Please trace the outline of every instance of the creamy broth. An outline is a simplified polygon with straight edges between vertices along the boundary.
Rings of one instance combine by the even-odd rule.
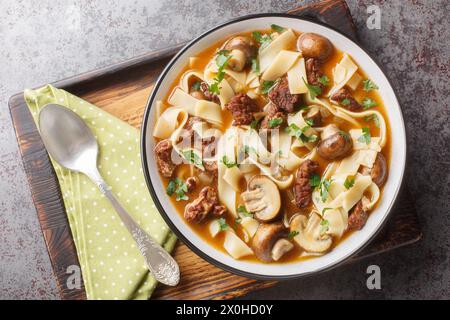
[[[203,70],[215,56],[217,51],[227,40],[236,35],[231,36],[216,43],[196,56],[195,62],[191,64],[187,62],[185,67],[169,89],[163,102],[164,106],[170,106],[169,97],[178,85],[183,74],[189,69]],[[379,111],[383,116],[386,122],[387,141],[381,150],[387,161],[389,168],[391,144],[389,122],[383,101],[377,90],[364,91],[362,81],[352,93],[356,101],[361,101],[365,98],[370,98],[377,102],[377,106],[369,109]],[[360,127],[331,115],[323,119],[322,127],[331,124],[337,124],[341,130],[348,132],[352,129],[368,128],[372,137],[380,136],[380,130],[373,121],[367,121],[362,118],[355,118]],[[199,223],[186,222],[200,237],[215,248],[225,253],[224,244],[225,232],[220,232],[214,238],[210,233],[208,226],[211,218]],[[299,209],[285,190],[281,190],[282,211],[290,218],[295,214],[300,213],[306,215],[311,211],[314,205],[312,203],[307,207]],[[343,57],[344,53],[339,51],[335,48],[332,54],[321,67],[322,72],[330,79],[330,85],[323,91],[321,96],[326,97],[328,91],[332,86],[333,70]],[[293,240],[294,248],[280,258],[276,263],[283,263],[311,259],[312,255],[302,256],[303,249]],[[200,191],[206,184],[200,182],[194,190],[188,194],[189,201],[176,201],[174,196],[170,197],[172,204],[180,215],[183,216],[186,205],[198,197]],[[227,212],[224,217],[228,226],[234,230],[242,240],[244,236],[242,227],[231,213]],[[176,168],[173,176],[186,178],[192,175],[192,165],[182,164]],[[232,126],[233,118],[231,112],[224,108],[222,112],[223,125],[219,129],[223,132]],[[318,172],[321,177],[330,161],[317,156],[313,159],[319,164]],[[236,206],[244,205],[241,195],[246,189],[246,181],[241,179],[241,190],[238,194]],[[330,250],[348,237],[353,231],[346,231],[340,239],[335,239]],[[249,255],[239,259],[247,261],[262,263],[255,255]],[[262,108],[267,104],[268,98],[261,98],[256,99],[258,107]],[[362,79],[369,79],[363,70],[365,66],[358,66],[358,72]],[[162,177],[165,187],[169,185],[171,179]],[[238,34],[252,38],[252,32]],[[263,34],[268,34],[272,30],[258,30]],[[297,36],[302,34],[295,31]],[[295,50],[294,46],[288,50]],[[251,67],[247,66],[246,71]],[[379,191],[382,193],[382,186]],[[374,211],[374,207],[369,211]]]

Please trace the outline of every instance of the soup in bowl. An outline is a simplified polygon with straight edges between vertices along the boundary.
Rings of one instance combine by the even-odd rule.
[[[338,263],[363,246],[382,225],[397,194],[404,168],[404,131],[400,109],[392,89],[380,69],[367,54],[351,41],[333,30],[302,19],[274,15],[246,18],[223,25],[206,33],[192,42],[175,57],[163,73],[149,101],[143,128],[143,152],[144,170],[155,202],[168,223],[189,246],[214,263],[229,270],[254,277],[285,278],[323,269]],[[398,125],[394,136],[390,129],[393,119]]]

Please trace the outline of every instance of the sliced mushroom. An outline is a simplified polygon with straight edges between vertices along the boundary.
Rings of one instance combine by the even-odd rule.
[[[230,69],[238,72],[243,70],[245,66],[251,63],[251,60],[255,58],[257,54],[257,49],[256,45],[251,38],[244,36],[238,36],[231,39],[225,44],[224,49],[230,51],[230,55],[231,57],[227,65]]]
[[[364,167],[362,170],[362,174],[371,176],[373,182],[379,187],[380,187],[386,182],[388,173],[386,160],[382,153],[378,153],[372,168]]]
[[[315,106],[311,106],[305,116],[305,119],[310,121],[312,122],[312,126],[315,127],[320,126],[322,122],[322,117],[320,109],[318,106],[314,105]]]
[[[280,211],[281,204],[280,193],[276,184],[265,175],[257,175],[249,180],[246,191],[241,194],[243,200],[247,211],[254,213],[256,219],[262,222],[270,222],[277,218]]]
[[[348,133],[341,131],[335,124],[329,124],[323,131],[321,136],[322,140],[317,147],[317,151],[322,158],[329,160],[333,160],[343,158],[348,155],[351,151],[353,146],[353,142]]]
[[[301,52],[303,56],[310,58],[315,58],[324,61],[328,59],[331,55],[333,51],[333,46],[331,42],[326,38],[320,35],[313,33],[304,33],[297,39],[297,49]]]
[[[292,250],[294,246],[291,242],[286,239],[282,238],[277,241],[274,245],[271,252],[272,258],[274,261],[278,261],[281,257],[291,250]]]
[[[282,223],[270,223],[268,224],[264,223],[259,225],[257,232],[253,238],[252,243],[253,250],[256,256],[261,260],[265,262],[270,262],[274,260],[273,253],[275,245],[280,239],[286,238],[288,233],[286,228],[284,227]],[[276,256],[275,257],[279,259],[286,251],[282,252],[287,249],[283,243],[279,243],[275,252]]]
[[[304,250],[308,252],[319,253],[323,253],[330,249],[332,244],[332,240],[331,236],[325,233],[321,224],[322,218],[316,213],[313,211],[307,219],[305,215],[298,215],[294,217],[291,221],[291,231],[296,231],[299,233],[293,238]]]

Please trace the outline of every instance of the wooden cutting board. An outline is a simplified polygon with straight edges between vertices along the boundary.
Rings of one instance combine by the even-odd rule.
[[[66,287],[67,267],[71,265],[79,265],[56,176],[37,130],[23,98],[23,92],[10,98],[9,106],[23,162],[40,223],[62,299],[86,299],[84,287],[78,290],[70,290]],[[151,52],[121,63],[56,82],[54,86],[68,91],[92,103],[139,129],[144,109],[153,85],[161,71],[174,54],[180,49],[182,45]],[[251,291],[276,285],[275,281],[258,281],[233,275],[214,266],[200,258],[179,241],[174,251],[174,255],[180,266],[182,277],[181,283],[176,287],[159,286],[152,297],[159,299],[226,299],[241,296]],[[412,200],[408,191],[404,187],[387,224],[377,238],[347,262],[383,252],[418,241],[422,236]],[[316,20],[334,27],[353,39],[357,39],[355,27],[346,3],[342,0],[328,0],[292,9],[290,13]]]

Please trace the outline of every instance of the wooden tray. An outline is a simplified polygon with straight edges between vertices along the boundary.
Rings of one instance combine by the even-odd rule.
[[[10,98],[9,106],[23,162],[40,223],[62,299],[86,299],[84,288],[77,290],[69,290],[66,286],[67,275],[66,270],[69,265],[79,265],[56,176],[37,130],[23,98],[23,92]],[[182,45],[152,52],[121,63],[56,82],[54,86],[64,89],[92,103],[118,117],[139,129],[145,105],[154,83],[162,69]],[[258,281],[233,275],[215,267],[200,258],[179,241],[173,253],[180,266],[182,275],[181,283],[175,288],[160,286],[155,292],[152,298],[163,299],[225,299],[241,296],[251,291],[272,286],[275,281]],[[383,252],[418,241],[422,237],[418,220],[410,194],[404,187],[389,221],[384,229],[372,243],[353,257],[350,261]],[[342,0],[328,0],[294,9],[288,12],[318,20],[340,30],[353,39],[357,39],[355,27],[346,3]]]

